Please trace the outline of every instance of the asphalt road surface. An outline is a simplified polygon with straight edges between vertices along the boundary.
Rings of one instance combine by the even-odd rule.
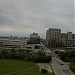
[[[54,71],[55,75],[75,75],[69,68],[67,64],[67,63],[62,62],[59,58],[55,57],[52,57],[52,67]]]

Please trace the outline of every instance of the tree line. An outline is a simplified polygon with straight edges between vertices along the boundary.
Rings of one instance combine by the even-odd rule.
[[[25,50],[17,50],[13,49],[9,51],[4,50],[0,52],[0,59],[18,59],[26,61],[38,62],[42,63],[43,62],[50,62],[52,58],[50,57],[52,56],[46,56],[44,52],[43,51],[39,51],[36,53],[33,52],[28,50],[24,51]]]

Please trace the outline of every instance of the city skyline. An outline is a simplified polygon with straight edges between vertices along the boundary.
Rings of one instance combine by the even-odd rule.
[[[6,35],[10,36],[8,35],[17,36],[28,36],[32,33],[35,32],[40,33],[38,34],[42,36],[41,37],[45,38],[46,36],[45,37],[46,33],[46,30],[49,28],[58,28],[62,30],[62,32],[71,32],[75,33],[74,28],[74,0],[55,0],[57,1],[53,0],[37,0],[39,1],[35,0],[0,0],[0,35],[6,36]]]

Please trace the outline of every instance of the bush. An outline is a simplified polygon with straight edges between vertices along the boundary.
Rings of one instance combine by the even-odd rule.
[[[31,53],[28,51],[19,50],[11,49],[13,50],[9,50],[11,51],[9,52],[5,50],[4,49],[1,53],[0,51],[0,58],[5,59],[3,58],[8,59],[8,58],[11,59],[21,59],[22,61],[22,59],[26,61],[38,62],[43,63],[43,62],[47,63],[48,61],[48,64],[51,60],[51,56],[47,56],[43,53],[45,52],[39,51],[36,53]]]
[[[41,72],[45,74],[49,73],[48,72],[46,69],[41,69]]]
[[[70,69],[75,73],[75,64],[71,63],[70,65]]]

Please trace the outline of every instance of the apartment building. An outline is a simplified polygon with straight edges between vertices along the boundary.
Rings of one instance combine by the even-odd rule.
[[[75,47],[75,34],[72,34],[72,32],[62,33],[61,34],[61,29],[49,28],[49,30],[47,30],[46,34],[46,38],[47,46],[51,48],[65,47]]]

